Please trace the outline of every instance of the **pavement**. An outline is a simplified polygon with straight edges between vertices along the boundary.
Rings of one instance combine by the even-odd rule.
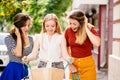
[[[108,69],[101,69],[97,71],[97,80],[108,80]]]

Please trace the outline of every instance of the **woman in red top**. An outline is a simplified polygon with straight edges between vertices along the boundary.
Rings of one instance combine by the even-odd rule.
[[[83,12],[82,12],[78,10],[73,10],[68,16],[68,20],[69,26],[65,31],[65,37],[67,46],[69,50],[68,50],[70,54],[73,57],[74,61],[72,65],[71,63],[69,67],[72,74],[73,73],[78,72],[79,75],[81,80],[96,80],[96,73],[95,64],[92,54],[91,50],[93,45],[99,47],[100,43],[100,38],[98,34],[95,30],[93,25],[89,24],[86,17]],[[71,75],[70,73],[70,77],[71,79]]]

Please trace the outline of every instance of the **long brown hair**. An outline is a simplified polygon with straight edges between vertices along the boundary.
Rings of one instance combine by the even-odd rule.
[[[22,34],[23,34],[21,30],[21,27],[23,27],[28,19],[29,20],[31,21],[30,15],[29,17],[27,14],[23,13],[19,13],[15,15],[14,19],[13,23],[14,21],[14,27],[16,27],[18,28],[21,36],[22,42],[22,52],[23,50],[24,41],[22,40],[24,40]],[[10,32],[10,36],[11,34],[13,38],[16,42],[17,38],[17,37],[15,33],[15,28],[11,29],[13,30],[10,30],[9,34]]]
[[[72,11],[71,11],[69,15],[68,14],[67,18],[74,19],[78,21],[80,25],[77,32],[76,33],[76,43],[83,44],[87,37],[87,36],[84,24],[85,22],[84,23],[85,17],[84,13],[79,10],[74,10]]]

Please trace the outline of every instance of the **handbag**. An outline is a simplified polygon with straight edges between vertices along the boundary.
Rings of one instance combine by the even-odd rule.
[[[32,68],[34,69],[30,69],[32,80],[62,80],[64,77],[64,70],[56,68]]]

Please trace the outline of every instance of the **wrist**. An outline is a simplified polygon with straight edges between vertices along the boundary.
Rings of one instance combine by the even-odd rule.
[[[73,59],[71,58],[69,58],[68,63],[71,64],[73,63]]]

